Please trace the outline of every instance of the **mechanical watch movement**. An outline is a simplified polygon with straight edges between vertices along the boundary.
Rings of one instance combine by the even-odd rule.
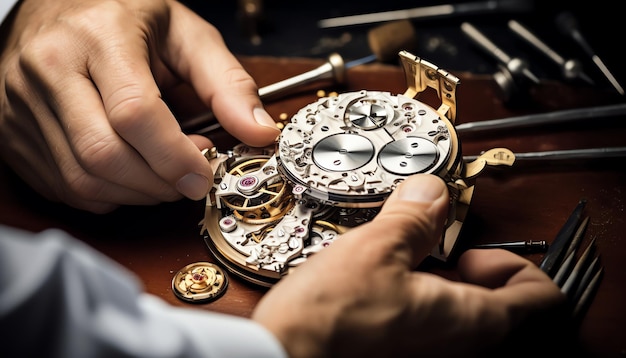
[[[299,110],[284,127],[274,147],[256,148],[240,145],[222,154],[215,147],[204,153],[216,168],[214,188],[207,197],[205,215],[201,223],[201,232],[207,245],[218,260],[234,274],[259,285],[270,286],[317,252],[340,238],[341,234],[375,217],[385,200],[398,184],[408,176],[418,173],[436,174],[446,182],[450,193],[450,212],[440,246],[433,249],[431,255],[444,261],[450,256],[458,237],[470,203],[476,178],[487,165],[512,165],[515,159],[512,152],[504,148],[491,149],[472,162],[464,163],[460,143],[455,130],[457,77],[404,50],[399,54],[403,65],[408,89],[402,94],[364,90],[321,98]],[[441,103],[437,109],[414,98],[428,88],[435,90]]]

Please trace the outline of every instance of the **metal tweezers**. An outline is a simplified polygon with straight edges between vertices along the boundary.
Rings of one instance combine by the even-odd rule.
[[[582,253],[578,252],[589,221],[589,216],[583,217],[586,200],[581,199],[570,216],[549,247],[539,266],[542,270],[552,278],[566,296],[571,309],[571,318],[576,319],[581,318],[584,312],[589,306],[600,282],[604,270],[600,263],[600,259],[596,251],[595,237],[591,239],[589,243]]]

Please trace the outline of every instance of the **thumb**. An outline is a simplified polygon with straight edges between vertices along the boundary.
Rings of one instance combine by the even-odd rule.
[[[417,174],[407,178],[395,189],[385,203],[378,215],[370,222],[346,233],[343,238],[355,235],[357,240],[371,240],[372,247],[377,247],[385,255],[390,254],[406,262],[409,267],[414,267],[430,254],[441,238],[447,216],[449,204],[449,196],[447,188],[442,179],[434,175],[428,174]]]

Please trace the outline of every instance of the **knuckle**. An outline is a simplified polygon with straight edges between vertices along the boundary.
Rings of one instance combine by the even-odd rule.
[[[114,169],[115,165],[121,158],[114,142],[105,138],[90,137],[83,138],[83,141],[77,142],[76,149],[76,153],[77,159],[81,166],[89,173],[100,175],[111,172]],[[115,175],[118,173],[111,173],[111,175]]]
[[[219,88],[219,91],[209,91],[201,94],[202,100],[206,103],[211,103],[212,106],[224,109],[229,106],[233,98],[250,100],[254,99],[258,100],[258,86],[252,77],[242,68],[238,66],[232,66],[223,71],[220,76],[210,79],[213,88]]]
[[[225,72],[226,80],[224,83],[227,83],[231,85],[235,88],[240,90],[244,94],[257,89],[256,83],[248,73],[241,67],[232,67]]]
[[[152,101],[147,97],[142,94],[142,89],[137,85],[133,84],[129,84],[119,88],[105,101],[105,107],[109,108],[108,112],[111,125],[120,133],[134,132],[142,127],[145,124],[144,117],[149,109],[153,108]]]
[[[133,157],[126,152],[126,147],[119,145],[115,138],[97,138],[89,135],[89,140],[84,140],[76,144],[76,158],[86,175],[75,174],[72,178],[72,192],[83,199],[92,200],[108,200],[101,194],[104,187],[99,182],[106,183],[106,177],[115,182],[123,182],[137,174],[132,171],[136,168],[132,164]],[[145,184],[146,194],[161,201],[176,201],[182,196],[166,182],[154,181]],[[145,178],[146,181],[153,180],[149,178]]]
[[[58,69],[65,61],[66,51],[63,50],[62,46],[58,46],[58,39],[60,35],[57,30],[47,30],[42,32],[32,39],[21,48],[19,55],[19,68],[27,74],[38,73],[46,73],[54,69]]]
[[[65,174],[66,187],[61,195],[63,202],[73,202],[77,201],[90,202],[99,200],[105,184],[104,181],[96,179],[84,171],[78,170],[71,170]]]
[[[100,34],[104,30],[111,30],[101,28],[105,26],[109,27],[112,24],[120,24],[127,23],[129,17],[132,16],[132,12],[128,10],[124,4],[117,0],[104,0],[88,6],[81,7],[73,11],[68,11],[63,14],[60,20],[66,25],[71,27],[76,30],[80,30],[84,34]]]
[[[232,81],[236,83],[242,82],[247,83],[253,83],[252,79],[250,76],[242,67],[238,66],[233,66],[226,70],[226,74],[229,78]]]

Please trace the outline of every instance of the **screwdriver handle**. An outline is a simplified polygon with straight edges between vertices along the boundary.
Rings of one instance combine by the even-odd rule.
[[[565,59],[557,53],[552,49],[544,42],[528,29],[520,23],[514,20],[510,20],[508,23],[509,28],[515,33],[542,52],[556,63],[562,66],[565,64]]]
[[[477,44],[482,47],[499,61],[506,65],[511,61],[511,57],[503,51],[494,43],[475,27],[471,24],[467,22],[463,22],[461,26],[462,31],[467,35]]]
[[[337,82],[342,84],[345,80],[345,67],[343,57],[336,53],[334,53],[329,56],[327,61],[319,67],[301,74],[286,79],[264,87],[260,88],[258,92],[261,99],[265,99],[274,95],[282,93],[296,87],[320,80],[333,78]]]
[[[540,82],[539,78],[530,71],[527,67],[527,63],[519,58],[513,58],[503,51],[476,28],[468,22],[461,23],[461,29],[476,43],[481,46],[490,54],[495,57],[498,61],[502,62],[511,73],[518,74],[522,74],[534,83],[539,84]]]

